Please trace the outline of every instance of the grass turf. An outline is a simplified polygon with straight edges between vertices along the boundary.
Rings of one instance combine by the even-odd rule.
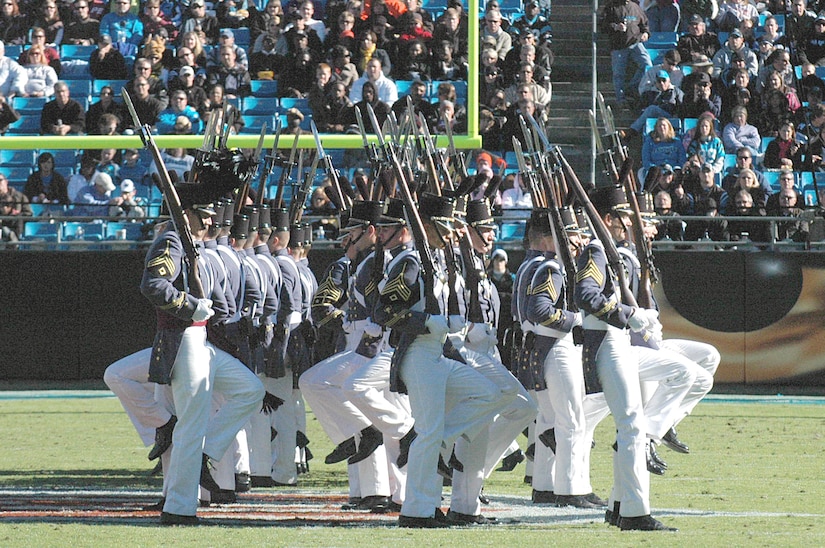
[[[681,455],[660,447],[659,453],[671,465],[665,477],[651,476],[652,511],[667,514],[663,521],[680,529],[679,533],[622,533],[599,522],[568,524],[562,522],[548,526],[518,525],[432,531],[412,531],[386,527],[270,527],[218,526],[162,529],[152,526],[98,525],[0,520],[0,546],[312,546],[405,545],[428,546],[530,546],[547,545],[570,546],[821,546],[825,537],[825,515],[819,503],[825,495],[825,473],[823,469],[825,406],[704,402],[679,426],[680,437],[691,446],[691,455]],[[160,489],[161,479],[146,477],[151,465],[129,421],[115,398],[0,400],[0,429],[3,433],[4,450],[0,452],[0,489],[62,488],[105,489]],[[311,473],[300,478],[301,489],[346,494],[345,465],[326,466],[321,460],[333,447],[310,413],[307,418],[311,447],[317,458],[311,462]],[[612,480],[610,447],[614,437],[611,417],[600,424],[592,457],[592,479],[595,491],[606,498]],[[494,472],[484,490],[494,501],[497,494],[530,497],[530,488],[523,483],[524,464],[511,473]]]

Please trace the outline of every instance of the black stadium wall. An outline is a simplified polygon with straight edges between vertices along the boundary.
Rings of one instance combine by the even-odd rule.
[[[667,337],[706,341],[720,348],[723,359],[716,377],[717,383],[740,383],[755,384],[790,383],[825,386],[825,254],[750,252],[694,252],[658,251],[656,256],[662,279],[656,290]],[[138,291],[145,250],[120,251],[0,251],[0,274],[2,278],[0,336],[0,379],[49,381],[101,379],[107,364],[151,344],[154,334],[155,313]],[[340,251],[315,249],[310,255],[310,265],[318,277]],[[524,255],[514,250],[510,254],[510,265],[519,265]]]

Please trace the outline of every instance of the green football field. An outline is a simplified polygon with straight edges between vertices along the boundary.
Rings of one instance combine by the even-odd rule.
[[[322,458],[333,448],[309,411],[307,418],[311,448],[316,457],[297,489],[259,489],[240,497],[239,504],[200,511],[206,524],[195,528],[160,528],[155,514],[139,510],[141,505],[158,499],[162,479],[147,475],[153,466],[118,401],[108,391],[79,392],[0,392],[0,428],[3,444],[0,454],[0,546],[393,546],[693,546],[825,546],[825,399],[812,397],[775,397],[710,396],[679,427],[680,438],[691,446],[691,455],[681,455],[660,447],[660,454],[670,465],[665,477],[651,476],[651,501],[654,515],[681,530],[677,533],[623,533],[602,523],[602,512],[534,507],[529,502],[530,488],[523,483],[524,463],[511,472],[495,472],[484,489],[493,502],[483,513],[501,518],[501,525],[433,531],[400,530],[393,526],[394,518],[338,510],[347,493],[345,465],[326,466]],[[592,480],[596,492],[606,498],[611,484],[612,418],[600,424],[592,457]],[[445,508],[450,490],[445,488]]]

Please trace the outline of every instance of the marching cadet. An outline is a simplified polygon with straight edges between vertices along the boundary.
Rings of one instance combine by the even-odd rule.
[[[658,315],[648,310],[629,306],[620,300],[618,282],[608,264],[604,246],[609,244],[594,238],[579,256],[575,292],[576,303],[584,313],[583,365],[588,375],[594,368],[617,428],[616,451],[614,457],[614,484],[610,499],[613,504],[606,512],[606,519],[623,530],[672,530],[650,515],[649,494],[649,476],[646,466],[646,423],[642,406],[637,358],[631,348],[628,329],[637,332],[657,329]],[[590,197],[606,228],[613,233],[618,222],[624,224],[614,207],[624,203],[624,198],[619,198],[612,187],[595,190]],[[598,387],[586,386],[591,391],[598,391]]]
[[[190,279],[179,234],[174,227],[169,227],[153,243],[148,252],[140,291],[157,309],[158,331],[153,348],[149,379],[154,382],[171,385],[173,402],[178,421],[174,430],[166,496],[160,523],[167,525],[197,524],[198,484],[211,491],[220,490],[209,472],[209,458],[220,459],[250,415],[257,411],[264,394],[260,381],[237,359],[210,344],[206,338],[206,323],[214,314],[209,296],[217,296],[216,288],[204,286],[206,297],[196,298],[189,291]],[[182,206],[194,239],[202,239],[215,213],[210,202],[220,196],[209,196],[203,185],[177,185]],[[213,390],[221,393],[225,400],[217,414],[210,416]]]
[[[536,446],[533,470],[533,502],[552,502],[559,506],[572,506],[580,508],[606,507],[606,502],[593,493],[589,473],[590,440],[587,435],[584,380],[581,362],[581,351],[574,342],[573,329],[581,324],[581,314],[567,309],[566,293],[574,288],[567,288],[564,268],[554,253],[558,244],[548,224],[535,226],[535,232],[541,235],[541,246],[545,251],[545,259],[537,268],[528,287],[526,305],[526,316],[535,335],[531,361],[536,397],[540,411],[536,430],[542,433]],[[571,246],[577,247],[579,243],[578,228],[569,208],[560,211]],[[547,417],[554,417],[553,422],[548,422]]]
[[[385,244],[392,254],[385,279],[379,285],[379,296],[373,316],[377,323],[393,330],[389,340],[398,340],[390,371],[391,389],[408,393],[415,423],[416,436],[409,448],[406,495],[399,519],[399,527],[418,528],[446,527],[450,525],[439,509],[442,485],[437,469],[441,445],[450,447],[461,434],[472,440],[487,427],[498,409],[499,388],[464,363],[444,357],[444,345],[450,331],[456,332],[464,326],[463,317],[451,323],[446,316],[449,291],[444,274],[436,264],[432,265],[434,279],[425,281],[421,254],[428,241],[434,248],[443,248],[452,228],[453,204],[449,198],[423,194],[419,202],[419,212],[425,221],[426,241],[416,242],[417,251],[413,249],[410,231],[405,227],[399,228]],[[419,213],[405,208],[407,218],[414,218]]]
[[[312,314],[321,331],[332,332],[327,326],[333,322],[345,342],[344,350],[316,364],[300,376],[299,385],[303,396],[310,406],[325,431],[336,445],[335,449],[325,460],[327,465],[347,459],[350,482],[350,497],[354,508],[384,513],[389,507],[391,491],[386,451],[381,450],[384,439],[380,432],[353,403],[343,389],[343,384],[349,376],[370,359],[357,352],[368,321],[368,311],[364,304],[364,299],[356,293],[356,280],[366,266],[369,274],[374,254],[366,255],[376,242],[376,230],[374,224],[380,217],[383,207],[381,202],[368,201],[354,203],[346,225],[340,232],[345,253],[343,257],[329,266],[313,299]]]

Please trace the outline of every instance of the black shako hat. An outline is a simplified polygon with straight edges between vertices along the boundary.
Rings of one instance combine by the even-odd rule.
[[[384,206],[383,202],[375,201],[360,201],[354,203],[349,213],[349,217],[345,225],[339,232],[345,233],[359,227],[365,227],[378,222],[382,215]]]
[[[467,202],[466,223],[470,226],[484,228],[494,228],[497,226],[493,217],[489,204],[486,200],[472,200]]]
[[[385,204],[384,212],[376,223],[377,226],[407,225],[406,218],[404,212],[403,201],[395,198],[389,198]]]
[[[248,216],[249,220],[248,229],[249,233],[257,232],[258,228],[260,211],[258,205],[247,205],[242,208],[242,213]]]
[[[241,239],[246,239],[248,235],[249,217],[244,214],[236,214],[233,218],[230,234],[233,238],[240,240]]]
[[[270,224],[273,231],[279,232],[289,231],[289,210],[286,208],[277,208],[272,204],[270,204]]]
[[[630,208],[626,195],[622,186],[617,184],[609,186],[597,188],[591,191],[590,198],[593,205],[600,215],[604,215],[610,212],[628,211]]]
[[[439,225],[448,230],[452,230],[452,224],[455,220],[454,213],[454,206],[455,202],[453,198],[445,196],[440,196],[430,193],[424,193],[419,198],[419,210],[422,220],[429,220]]]
[[[544,208],[533,208],[528,224],[530,233],[534,231],[538,233],[547,234],[552,233],[548,209]]]

